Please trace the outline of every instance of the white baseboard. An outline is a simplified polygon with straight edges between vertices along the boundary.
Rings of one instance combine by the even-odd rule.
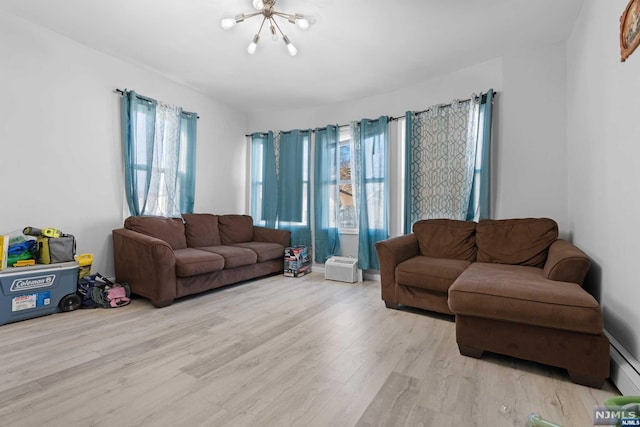
[[[380,281],[380,275],[378,271],[376,270],[373,271],[365,271],[363,276],[365,280]]]
[[[611,346],[611,366],[610,379],[623,395],[640,396],[640,363],[614,338],[605,330],[605,334],[609,339]]]

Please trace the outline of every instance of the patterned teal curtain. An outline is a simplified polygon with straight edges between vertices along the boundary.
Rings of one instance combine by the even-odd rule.
[[[354,144],[354,160],[355,186],[359,237],[358,264],[361,269],[379,269],[379,263],[375,249],[375,243],[388,238],[388,178],[389,174],[388,161],[388,116],[382,116],[376,120],[362,119],[359,124],[352,123],[351,127],[352,137]]]
[[[448,105],[436,105],[423,112],[418,113],[406,112],[406,145],[405,233],[410,233],[412,224],[421,219],[431,218],[474,219],[488,215],[488,186],[489,168],[488,159],[490,143],[490,107],[487,130],[484,126],[487,108],[481,107],[482,95],[478,96],[473,95],[470,100],[460,101],[454,100]],[[484,197],[479,196],[484,190]]]
[[[170,217],[180,217],[182,212],[189,212],[193,211],[195,188],[196,113],[183,112],[182,108],[162,103],[129,91],[125,90],[122,97],[122,126],[126,197],[131,215],[150,215]]]
[[[339,130],[337,126],[330,125],[325,128],[315,130],[314,183],[314,257],[316,262],[323,263],[331,256],[340,253],[340,237],[337,220],[339,170],[338,161]]]

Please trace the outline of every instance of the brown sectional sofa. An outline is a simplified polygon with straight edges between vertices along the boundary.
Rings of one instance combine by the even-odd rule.
[[[117,282],[129,282],[133,293],[149,299],[156,307],[171,305],[174,299],[231,284],[283,271],[283,258],[285,247],[290,245],[290,231],[254,226],[252,216],[242,215],[184,214],[182,219],[154,217],[130,217],[126,219],[123,228],[113,230],[114,256]]]
[[[609,342],[603,332],[603,319],[599,303],[581,287],[590,266],[590,260],[582,251],[567,241],[558,238],[558,229],[555,221],[543,217],[505,220],[460,221],[441,219],[419,221],[414,225],[412,234],[376,243],[380,264],[382,298],[388,308],[404,305],[455,315],[457,341],[461,354],[480,358],[484,350],[565,368],[574,382],[600,388],[609,374]]]

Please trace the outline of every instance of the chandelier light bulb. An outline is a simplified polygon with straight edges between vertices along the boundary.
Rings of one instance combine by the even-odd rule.
[[[236,24],[236,20],[232,18],[226,18],[221,20],[221,27],[226,30],[231,28]]]
[[[296,19],[296,24],[297,24],[299,28],[305,30],[309,28],[310,24],[309,20],[305,18],[300,18]]]
[[[270,28],[270,29],[272,36],[272,40],[274,41],[278,41],[278,35],[276,31],[276,28],[272,25]]]
[[[256,51],[257,47],[257,44],[259,40],[259,36],[260,35],[256,34],[253,39],[252,41],[247,48],[247,52],[251,55],[254,55]]]
[[[289,53],[292,57],[296,56],[297,54],[297,48],[291,43],[290,42],[287,46]]]
[[[263,1],[261,0],[253,0],[253,6],[256,10],[260,10],[263,9],[264,5]]]
[[[286,45],[289,52],[289,53],[292,57],[297,55],[297,50],[295,46],[290,42],[289,38],[285,35],[283,36],[283,40]]]

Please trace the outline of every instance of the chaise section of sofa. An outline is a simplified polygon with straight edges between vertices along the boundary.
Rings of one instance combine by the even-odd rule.
[[[581,287],[590,266],[590,259],[573,244],[558,238],[558,225],[549,218],[524,218],[502,220],[460,221],[444,219],[423,220],[414,224],[412,234],[376,243],[380,261],[382,297],[387,307],[394,308],[404,305],[455,315],[456,323],[456,338],[461,354],[480,358],[485,350],[539,362],[567,369],[574,382],[599,388],[609,375],[609,342],[603,332],[603,316],[598,302]]]
[[[251,217],[246,215],[217,215],[202,213],[198,214],[184,214],[182,218],[166,218],[141,216],[126,218],[123,228],[113,230],[114,256],[117,281],[129,283],[133,293],[149,299],[157,307],[169,306],[177,298],[283,271],[283,256],[285,247],[289,245],[291,232],[255,226]]]

